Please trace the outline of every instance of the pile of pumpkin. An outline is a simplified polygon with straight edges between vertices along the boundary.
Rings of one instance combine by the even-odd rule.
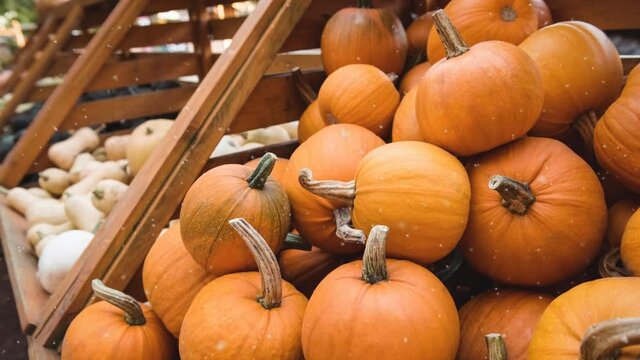
[[[640,213],[627,191],[640,192],[640,67],[633,70],[624,82],[620,56],[603,32],[590,24],[574,21],[552,24],[542,1],[452,0],[444,9],[415,21],[427,23],[432,15],[434,27],[418,25],[430,64],[405,73],[399,93],[389,72],[401,73],[407,59],[408,38],[399,20],[388,10],[371,9],[371,2],[360,0],[358,8],[347,8],[333,15],[322,34],[322,57],[328,77],[299,122],[300,145],[288,161],[267,153],[256,165],[222,165],[203,174],[190,188],[181,207],[180,220],[159,236],[144,262],[143,279],[148,305],[94,281],[95,295],[108,300],[89,306],[73,320],[62,346],[62,359],[86,359],[97,353],[123,359],[171,359],[177,347],[182,359],[455,359],[487,358],[486,339],[492,359],[602,359],[620,356],[638,357],[640,314],[640,278],[628,275],[640,273]],[[471,268],[502,285],[475,297],[458,310],[444,283],[427,268],[458,248]],[[576,284],[577,279],[604,253],[606,236],[614,247],[622,242],[623,269],[609,253],[601,269],[603,275],[618,275]],[[291,232],[292,226],[314,247],[309,251],[288,248],[301,242]],[[564,283],[570,288],[555,298],[542,288]],[[607,201],[628,195],[607,214]]]

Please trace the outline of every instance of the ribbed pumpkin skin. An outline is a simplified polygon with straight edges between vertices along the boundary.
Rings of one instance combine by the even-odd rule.
[[[298,179],[299,170],[310,167],[316,180],[332,180],[349,181],[354,180],[357,167],[361,159],[370,151],[384,144],[382,140],[371,132],[359,126],[347,124],[329,125],[321,130],[299,146],[291,155],[285,181],[285,187],[291,205],[295,226],[303,238],[307,239],[315,246],[334,254],[353,254],[363,250],[363,246],[345,243],[335,235],[336,229],[333,210],[345,205],[312,194],[300,186]]]
[[[471,208],[468,227],[461,242],[465,257],[473,268],[497,281],[515,285],[537,286],[553,284],[576,275],[585,269],[600,251],[606,230],[607,212],[603,191],[596,175],[586,162],[560,142],[553,139],[527,137],[476,158],[467,167],[471,184]],[[487,186],[492,175],[506,176],[529,185],[536,200],[524,215],[513,214],[501,204],[501,196]]]
[[[341,258],[324,251],[314,246],[311,251],[307,251],[292,249],[281,251],[278,255],[278,259],[283,279],[287,280],[306,296],[310,297],[314,290],[323,278],[344,262]]]
[[[361,279],[362,261],[355,261],[341,266],[328,275],[319,285],[311,298],[303,320],[302,343],[306,360],[354,359],[443,359],[454,359],[458,344],[459,328],[458,315],[452,299],[446,288],[431,272],[411,262],[388,259],[387,264],[389,279],[372,285]]]
[[[374,225],[383,224],[389,227],[386,250],[389,257],[410,260],[422,264],[428,264],[445,256],[456,246],[462,235],[466,226],[469,212],[470,186],[466,171],[462,165],[454,156],[431,144],[413,141],[404,141],[385,145],[372,151],[363,158],[356,174],[356,194],[352,219],[354,227],[368,233]]]
[[[468,360],[487,359],[488,355],[484,335],[491,333],[502,333],[507,348],[507,352],[510,360],[526,360],[527,349],[537,323],[543,312],[553,299],[551,296],[525,291],[513,290],[500,290],[487,292],[475,297],[465,304],[459,311],[461,332],[459,349],[457,357],[458,360]]]
[[[301,325],[307,303],[307,299],[290,284],[286,281],[282,281],[282,306],[267,310],[255,299],[261,292],[261,278],[258,272],[227,274],[211,282],[200,291],[194,300],[185,317],[180,336],[180,356],[182,360],[221,359],[302,359],[302,350],[300,345]]]
[[[541,29],[522,42],[520,46],[534,61],[540,69],[543,79],[545,94],[543,111],[531,134],[538,136],[557,136],[567,131],[578,116],[591,110],[598,112],[604,111],[616,98],[620,93],[623,81],[622,65],[618,52],[613,44],[603,32],[592,25],[583,22],[569,21],[554,24]]]
[[[579,358],[582,337],[589,327],[600,322],[617,318],[634,317],[640,317],[640,309],[637,305],[640,301],[640,278],[634,277],[626,278],[607,278],[590,281],[577,286],[557,297],[547,308],[542,315],[537,325],[528,350],[528,360],[574,360]],[[624,349],[619,359],[624,360],[636,359],[640,354],[640,347]]]
[[[405,95],[412,89],[418,86],[431,66],[431,63],[427,62],[424,62],[417,65],[412,68],[404,75],[400,84],[399,89],[401,94]]]
[[[321,115],[318,108],[318,104],[317,99],[310,104],[301,116],[299,121],[298,132],[299,142],[302,143],[310,137],[321,129],[326,127],[324,120]]]
[[[206,273],[204,269],[194,261],[191,255],[185,248],[180,235],[180,224],[176,223],[170,227],[167,231],[160,235],[151,248],[145,260],[142,274],[145,293],[155,312],[169,331],[177,338],[179,334],[182,321],[193,299],[199,291],[203,287],[215,277]]]
[[[531,0],[531,4],[532,4],[535,10],[538,17],[538,27],[541,28],[549,25],[553,23],[552,16],[551,12],[548,6],[544,0]]]
[[[640,199],[633,197],[632,197],[621,200],[608,209],[607,239],[611,247],[619,247],[621,244],[621,240],[627,224],[632,215],[633,215],[640,206]]]
[[[407,29],[406,32],[410,52],[419,53],[426,51],[427,43],[429,34],[433,24],[433,20],[432,18],[433,12],[428,12],[415,19]]]
[[[524,136],[534,125],[539,117],[544,99],[544,90],[541,76],[534,62],[519,47],[503,42],[489,41],[475,45],[465,54],[433,64],[418,87],[416,104],[417,114],[423,136],[427,142],[441,147],[457,155],[466,156],[486,151]]]
[[[640,193],[640,71],[640,67],[636,66],[627,77],[627,81],[621,96],[609,107],[596,126],[594,134],[594,152],[600,165],[616,176],[616,180],[635,193]]]
[[[498,40],[517,45],[538,29],[538,16],[528,0],[453,0],[443,9],[468,45],[472,46],[481,42],[492,40]],[[445,50],[435,28],[433,26],[428,36],[427,51],[429,61],[434,64],[439,60],[445,57]],[[516,17],[514,21],[505,21],[502,17],[502,10],[505,6],[509,6],[515,11]]]
[[[76,316],[66,332],[62,347],[61,358],[65,360],[137,360],[141,359],[166,360],[173,360],[176,354],[176,341],[164,327],[159,319],[148,306],[140,304],[147,322],[143,325],[133,327],[125,322],[125,313],[116,307],[104,301],[100,301],[89,306]]]
[[[403,26],[397,16],[387,9],[369,9],[348,7],[336,12],[329,20],[323,30],[321,40],[322,60],[326,74],[331,74],[339,68],[351,64],[370,64],[380,69],[386,73],[393,72],[400,75],[404,67],[408,46],[406,34]]]
[[[620,247],[622,260],[626,268],[629,269],[636,277],[640,272],[640,212],[636,210],[627,223],[623,234]]]
[[[228,220],[241,217],[251,223],[259,233],[263,236],[273,251],[277,253],[290,227],[290,209],[285,190],[274,180],[270,177],[262,190],[250,188],[247,181],[253,170],[245,165],[230,164],[217,167],[206,172],[196,180],[187,193],[183,202],[180,215],[181,227],[181,235],[186,248],[196,261],[210,273],[217,276],[235,272],[256,269],[255,260],[241,238],[228,224]]]
[[[403,141],[424,141],[416,116],[415,105],[417,93],[417,89],[414,88],[405,95],[400,104],[395,115],[392,130],[392,142]]]
[[[284,175],[286,171],[288,164],[288,159],[282,158],[278,158],[270,176],[277,182],[282,186],[283,186]],[[254,170],[258,165],[261,159],[260,158],[256,158],[244,164],[246,166]]]

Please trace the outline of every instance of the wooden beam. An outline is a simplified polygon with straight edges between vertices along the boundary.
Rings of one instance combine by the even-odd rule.
[[[577,20],[588,22],[604,30],[640,29],[640,1],[632,0],[610,0],[606,1],[596,0],[547,0],[554,22]]]
[[[164,45],[166,44],[192,42],[193,30],[191,24],[187,22],[175,22],[177,23],[157,24],[146,26],[133,26],[127,36],[117,48],[123,50],[127,50],[131,48]],[[71,39],[64,50],[80,49],[85,48],[93,36],[92,34],[82,34]]]
[[[212,65],[213,61],[213,57],[211,43],[211,39],[209,35],[207,19],[208,19],[208,15],[205,0],[192,0],[192,6],[189,14],[193,29],[193,42],[195,53],[199,55],[200,59],[200,72],[198,74],[201,80],[206,74]]]

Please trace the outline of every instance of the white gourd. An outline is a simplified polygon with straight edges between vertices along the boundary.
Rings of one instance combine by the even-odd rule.
[[[41,199],[41,200],[28,207],[25,214],[25,217],[29,226],[32,226],[39,223],[46,223],[54,225],[62,224],[70,220],[66,216],[63,202],[56,199]]]
[[[99,210],[106,214],[109,214],[115,205],[125,193],[129,186],[117,180],[109,179],[102,179],[96,186],[92,193],[91,199],[94,206]]]
[[[279,143],[291,140],[288,132],[283,128],[279,126],[270,126],[270,127],[248,131],[246,134],[247,142],[251,143],[252,142],[259,143],[265,145],[270,145]]]
[[[77,155],[75,159],[71,168],[70,167],[69,173],[74,183],[79,181],[81,179],[80,175],[83,169],[89,164],[93,162],[99,165],[99,162],[94,158],[92,154],[88,153],[82,153]]]
[[[75,157],[80,153],[93,150],[99,146],[100,140],[97,133],[93,129],[86,127],[76,130],[71,137],[63,141],[51,145],[48,151],[48,158],[58,167],[65,170],[69,170],[73,164]]]
[[[35,253],[38,258],[41,256],[43,250],[51,241],[53,239],[57,236],[57,234],[55,235],[50,235],[42,239],[35,245],[34,250]]]
[[[55,289],[59,286],[64,279],[66,275],[89,244],[94,235],[90,232],[79,230],[70,230],[57,235],[46,243],[41,252],[38,262],[37,278],[44,289],[49,293],[53,293]]]
[[[25,215],[28,208],[37,203],[47,198],[41,195],[41,193],[33,191],[20,187],[16,187],[7,191],[7,202],[10,207],[16,210],[21,214]],[[48,199],[51,199],[51,195],[47,193]],[[41,190],[45,192],[47,191]]]
[[[105,214],[96,208],[93,204],[91,199],[92,195],[90,194],[84,194],[82,195],[77,195],[67,198],[64,202],[64,207],[70,222],[78,229],[92,232],[100,222],[105,218]]]
[[[125,183],[128,182],[130,177],[120,164],[114,161],[107,161],[109,162],[99,163],[102,165],[91,172],[92,173],[73,185],[66,189],[62,196],[65,199],[72,196],[87,194],[93,191],[98,182],[104,179],[114,179]]]
[[[59,225],[55,225],[44,223],[39,223],[34,225],[29,228],[27,232],[26,237],[30,244],[34,247],[44,238],[51,235],[56,235],[65,231],[72,230],[74,229],[73,224],[68,221]]]
[[[55,168],[49,168],[40,172],[39,175],[38,182],[41,188],[47,191],[52,194],[57,195],[61,195],[67,187],[69,187],[72,183],[72,178],[68,172],[61,169]]]
[[[299,138],[298,137],[298,131],[299,121],[292,121],[287,123],[281,124],[279,126],[285,129],[289,135],[290,139],[294,140]]]

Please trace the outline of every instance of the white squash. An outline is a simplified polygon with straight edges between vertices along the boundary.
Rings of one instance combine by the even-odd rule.
[[[48,151],[48,157],[58,167],[65,170],[69,170],[73,164],[75,157],[82,152],[93,150],[99,146],[100,140],[97,133],[91,128],[86,127],[76,130],[71,137],[63,141],[51,145]]]
[[[244,140],[241,136],[237,135],[224,135],[210,156],[210,158],[221,156],[240,151],[239,148],[244,142]],[[243,140],[237,140],[239,136]]]
[[[25,217],[29,226],[41,223],[45,223],[55,225],[59,225],[69,221],[65,212],[65,207],[62,201],[55,199],[41,199],[41,200],[28,207],[26,212]]]
[[[46,243],[41,252],[38,263],[37,277],[41,285],[47,292],[52,293],[61,283],[64,279],[66,275],[90,243],[94,235],[90,232],[79,230],[70,230],[57,235]]]
[[[254,142],[259,143],[265,145],[270,145],[279,143],[291,140],[288,132],[283,128],[279,126],[271,126],[266,128],[253,130],[246,132],[246,136],[247,142]]]
[[[74,183],[79,181],[81,179],[80,175],[82,171],[85,167],[91,163],[99,164],[99,162],[94,158],[92,154],[88,153],[81,153],[75,158],[72,166],[69,171],[70,176],[71,176]]]
[[[263,144],[254,142],[248,142],[246,143],[240,147],[240,151],[250,150],[251,149],[260,148],[264,146]]]
[[[126,158],[126,150],[127,144],[131,136],[127,134],[128,135],[112,136],[105,140],[104,145],[106,152],[107,160],[118,160]]]
[[[49,168],[40,172],[39,175],[38,182],[41,188],[47,191],[52,194],[57,195],[61,195],[67,187],[68,188],[72,183],[72,178],[68,172],[61,169],[55,168]]]
[[[136,175],[140,170],[145,162],[151,155],[153,151],[161,142],[168,133],[174,122],[166,119],[156,119],[146,121],[134,129],[127,144],[126,154],[132,174]]]
[[[92,193],[91,199],[94,207],[106,214],[109,214],[115,205],[125,193],[129,186],[117,180],[109,179],[102,179],[96,186]]]
[[[7,202],[10,207],[16,210],[20,213],[24,215],[26,214],[28,208],[37,203],[47,198],[43,196],[40,191],[33,191],[20,187],[15,187],[10,190],[6,191],[7,198]],[[51,199],[51,195],[47,193],[48,198]],[[45,192],[47,191],[41,190]]]
[[[53,239],[57,236],[57,234],[55,235],[50,235],[45,237],[38,242],[34,247],[34,251],[38,259],[41,255],[43,250],[51,241]]]
[[[292,121],[287,123],[281,124],[279,126],[285,129],[289,135],[290,139],[295,140],[293,139],[298,139],[298,131],[299,121]]]
[[[75,228],[71,222],[68,221],[59,225],[55,225],[43,223],[36,224],[30,227],[27,232],[26,237],[30,244],[34,247],[44,238],[52,235],[56,235],[65,231],[72,230]]]
[[[104,162],[101,162],[97,160],[93,160],[85,165],[79,173],[78,177],[79,181],[87,177],[103,166]]]
[[[91,198],[91,194],[84,194],[82,195],[77,195],[67,198],[64,202],[64,207],[69,220],[77,229],[92,232],[100,222],[105,218],[105,214],[96,208],[93,204]]]
[[[41,188],[37,187],[33,187],[26,190],[33,195],[37,197],[45,199],[46,198],[52,198],[52,195],[47,191]]]
[[[100,180],[107,179],[114,179],[125,183],[129,181],[129,174],[123,169],[121,165],[114,161],[107,161],[109,162],[100,163],[101,166],[91,171],[91,173],[75,184],[66,189],[62,197],[66,199],[66,198],[77,195],[89,194],[95,187]]]

